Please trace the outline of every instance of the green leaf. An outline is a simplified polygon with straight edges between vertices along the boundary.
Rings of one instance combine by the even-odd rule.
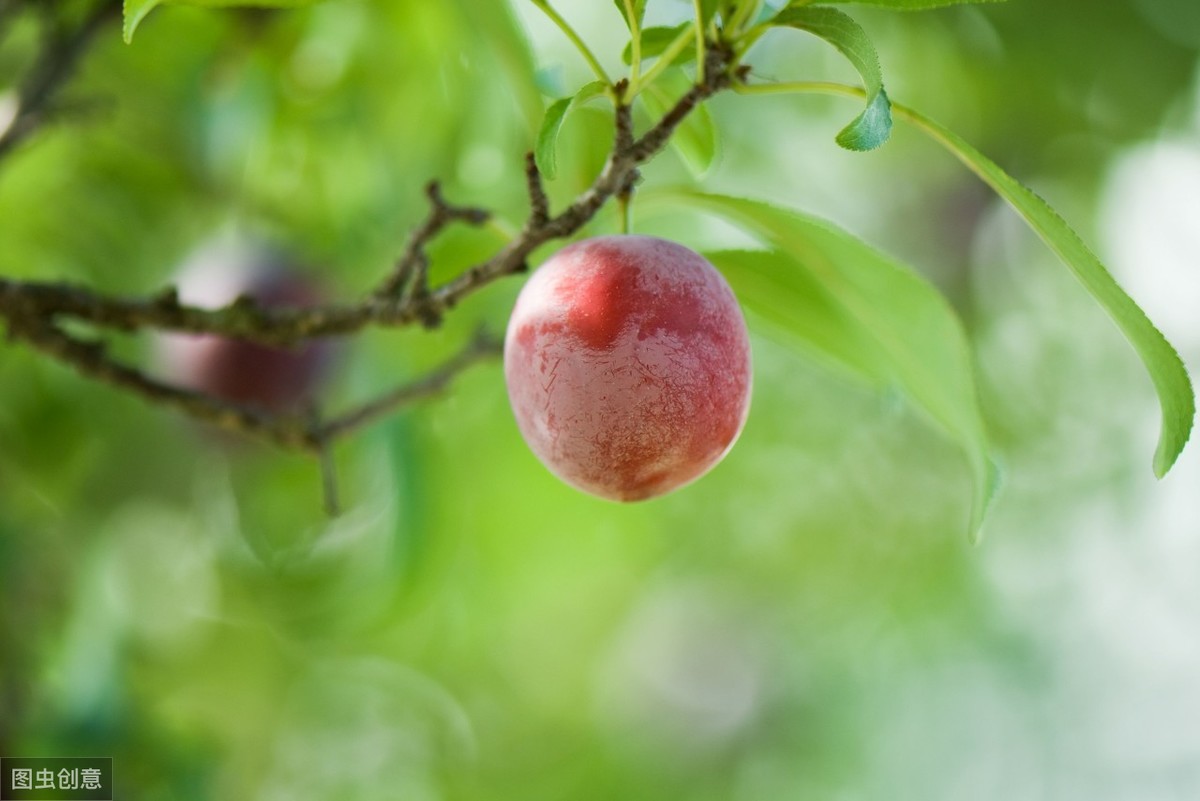
[[[212,8],[246,7],[269,8],[295,8],[314,4],[317,0],[124,0],[123,11],[123,34],[126,44],[130,43],[137,27],[154,8],[162,4],[185,5]]]
[[[735,286],[753,284],[752,301],[828,358],[872,380],[895,384],[963,449],[974,475],[970,534],[977,537],[997,482],[981,410],[967,337],[959,319],[943,296],[918,274],[826,221],[758,201],[690,192],[684,196],[688,202],[723,217],[766,240],[783,255],[765,256],[759,262],[746,257],[721,257]],[[796,310],[788,320],[788,308]]]
[[[643,59],[654,57],[659,55],[683,33],[694,25],[694,22],[688,22],[672,27],[658,26],[647,28],[641,32],[641,55]],[[696,58],[695,47],[686,49],[672,62],[677,65],[685,63]],[[621,55],[626,66],[632,64],[632,41],[627,43]]]
[[[770,19],[791,3],[786,0],[763,0],[762,5],[757,16],[752,22],[756,25],[769,23]]]
[[[706,27],[718,11],[719,0],[701,0],[700,5],[700,21],[703,27]]]
[[[123,36],[126,44],[130,43],[137,27],[153,8],[160,4],[164,0],[124,0],[123,13]]]
[[[726,250],[704,253],[705,257],[720,269],[731,285],[741,305],[757,315],[787,341],[801,347],[813,358],[830,368],[881,389],[890,383],[886,361],[847,316],[827,289],[796,259],[777,250]]]
[[[1104,266],[1069,225],[1039,196],[1012,178],[997,165],[953,132],[911,109],[897,106],[897,114],[907,119],[952,153],[1012,206],[1043,241],[1066,265],[1107,312],[1136,350],[1149,373],[1158,395],[1162,416],[1160,436],[1153,463],[1154,473],[1161,478],[1168,472],[1188,441],[1195,416],[1195,398],[1189,377],[1180,356],[1132,298],[1125,293]]]
[[[604,82],[596,81],[583,86],[573,97],[560,99],[551,104],[546,111],[536,140],[534,152],[535,162],[539,170],[546,179],[553,180],[557,175],[557,140],[563,121],[570,110],[601,95],[608,89]]]
[[[670,138],[669,144],[680,156],[691,173],[698,178],[706,174],[716,159],[719,147],[718,131],[706,105],[700,104],[682,121]],[[654,83],[646,86],[638,96],[654,119],[660,119],[690,87],[692,83],[682,71],[673,69],[666,72]]]
[[[557,163],[556,152],[558,135],[564,118],[572,102],[572,98],[562,98],[551,104],[547,109],[537,137],[534,151],[536,164],[542,175],[548,179],[554,179],[557,175]]]
[[[796,8],[809,6],[816,2],[820,2],[824,4],[841,3],[849,3],[882,7],[893,10],[908,11],[917,11],[957,5],[1004,2],[1008,0],[806,0],[795,0],[789,5]]]
[[[630,0],[634,13],[636,21],[636,27],[640,29],[645,15],[646,0]],[[626,0],[614,0],[615,5],[631,31],[633,30],[634,26],[630,21],[627,13],[626,4]]]
[[[835,9],[819,7],[799,7],[794,4],[782,10],[769,22],[773,26],[791,27],[809,32],[825,40],[841,51],[862,76],[867,92],[867,108],[837,135],[836,141],[841,147],[855,151],[866,151],[874,149],[885,143],[889,137],[892,123],[890,105],[884,88],[879,60],[874,47],[861,26],[847,15]]]

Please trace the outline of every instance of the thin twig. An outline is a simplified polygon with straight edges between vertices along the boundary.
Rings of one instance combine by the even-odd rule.
[[[393,271],[381,284],[374,294],[379,298],[412,297],[422,296],[427,290],[428,257],[425,248],[432,239],[446,227],[457,220],[477,226],[487,223],[491,216],[489,212],[480,208],[457,206],[449,203],[444,199],[438,182],[432,181],[426,187],[425,192],[430,204],[430,211],[424,222],[414,231]]]
[[[366,426],[399,407],[441,393],[457,375],[472,365],[499,354],[502,348],[497,340],[480,333],[458,354],[428,375],[384,393],[378,398],[324,422],[316,414],[275,413],[227,401],[157,380],[109,356],[103,343],[89,342],[72,337],[56,326],[39,321],[10,321],[10,335],[73,367],[83,375],[126,390],[156,404],[173,408],[195,418],[233,432],[243,434],[287,448],[306,451],[323,457],[334,440]]]
[[[101,0],[71,33],[64,35],[52,29],[45,34],[46,40],[36,61],[18,92],[17,109],[7,128],[0,132],[0,160],[36,130],[46,119],[55,97],[71,75],[96,33],[111,21],[119,17],[121,6],[112,0]]]
[[[619,99],[614,107],[615,120],[614,153],[628,152],[632,146],[634,139],[634,128],[632,116],[632,107],[630,102]],[[624,81],[620,81],[616,88],[617,97],[621,99],[628,84]]]
[[[459,353],[434,371],[419,380],[399,386],[376,399],[326,422],[320,427],[320,436],[325,439],[339,438],[373,423],[385,416],[397,407],[440,394],[458,374],[474,364],[499,355],[502,351],[502,343],[488,335],[480,333]]]
[[[550,215],[549,200],[533,152],[528,152],[525,159],[525,171],[527,182],[527,189],[530,199],[530,214],[526,228],[543,226],[549,219]]]
[[[37,321],[18,323],[10,320],[10,335],[73,367],[83,375],[128,391],[154,403],[178,410],[196,419],[211,423],[226,430],[250,435],[284,447],[307,449],[310,445],[303,420],[276,416],[260,410],[223,401],[205,394],[164,383],[110,357],[103,344],[75,339],[56,326]]]
[[[727,50],[714,46],[707,51],[706,80],[702,83],[695,84],[664,116],[659,122],[631,147],[629,156],[638,164],[643,163],[664,147],[672,134],[682,121],[699,105],[717,92],[732,85],[732,79],[728,73],[728,64],[730,56]]]
[[[496,279],[519,269],[529,254],[543,243],[572,235],[586,224],[607,201],[619,193],[626,185],[631,173],[661,150],[682,121],[703,101],[731,85],[729,50],[713,46],[707,51],[706,82],[694,86],[644,135],[624,148],[615,146],[599,176],[566,210],[546,221],[543,226],[527,228],[521,237],[511,242],[488,261],[472,268],[431,292],[429,303],[438,308],[450,308],[465,296]],[[627,117],[618,104],[616,115],[619,138]]]

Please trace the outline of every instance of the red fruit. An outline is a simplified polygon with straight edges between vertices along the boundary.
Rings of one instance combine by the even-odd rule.
[[[174,383],[233,403],[272,412],[300,412],[326,372],[331,357],[328,344],[310,343],[294,348],[282,348],[210,335],[171,335],[164,337],[160,352],[165,371]],[[289,268],[285,258],[260,248],[233,243],[210,247],[192,259],[179,276],[179,295],[183,303],[212,308],[223,306],[245,293],[268,307],[303,307],[319,304],[324,294],[312,280]]]
[[[672,242],[646,236],[609,236],[584,240],[564,248],[537,270],[520,294],[508,326],[505,345],[505,372],[509,396],[520,430],[534,453],[560,479],[587,492],[610,500],[635,501],[665,494],[705,474],[727,453],[742,429],[749,407],[751,379],[750,348],[744,319],[731,289],[717,270],[699,254]]]

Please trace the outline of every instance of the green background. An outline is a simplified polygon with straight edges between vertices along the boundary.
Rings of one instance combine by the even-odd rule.
[[[561,799],[1188,799],[1200,792],[1200,581],[1200,461],[1193,446],[1161,484],[1150,473],[1158,411],[1149,381],[1123,338],[1050,253],[954,161],[902,126],[879,152],[847,153],[832,139],[857,110],[840,98],[719,96],[711,104],[721,156],[700,180],[670,151],[645,168],[645,189],[683,184],[781,202],[834,220],[916,266],[947,294],[971,331],[987,418],[1006,479],[977,549],[965,540],[971,485],[963,456],[897,393],[873,391],[827,369],[751,315],[755,371],[752,415],[737,446],[710,476],[661,500],[621,507],[560,485],[521,442],[496,362],[471,369],[443,397],[399,413],[336,448],[345,513],[324,517],[317,468],[309,459],[227,439],[43,359],[17,343],[0,345],[0,755],[113,757],[118,798]],[[0,167],[0,272],[13,277],[83,281],[108,291],[146,294],[171,281],[181,262],[210,238],[233,230],[288,244],[344,299],[373,286],[424,213],[422,185],[440,177],[450,199],[486,206],[517,226],[526,210],[521,166],[547,102],[591,80],[577,56],[530,3],[336,0],[293,12],[154,10],[127,46],[114,25],[100,35],[68,92],[74,108]],[[1200,206],[1200,122],[1195,81],[1200,17],[1186,0],[1013,0],[912,15],[847,7],[876,40],[891,96],[946,123],[1048,198],[1075,225],[1193,366],[1200,354],[1197,216]],[[499,333],[522,281],[517,277],[473,295],[436,331],[374,331],[352,338],[325,396],[340,409],[431,367],[469,338],[480,322]],[[600,105],[574,112],[563,127],[553,199],[558,208],[590,182],[611,141]],[[778,32],[751,51],[756,77],[856,79],[832,48],[797,32]],[[740,233],[682,208],[635,207],[635,227],[701,249],[744,245]],[[628,34],[611,2],[558,3],[614,74]],[[451,276],[500,244],[495,232],[453,230],[435,248],[435,278]],[[32,12],[0,29],[0,86],[10,86],[27,66],[38,31]],[[648,23],[683,20],[689,3],[649,0]],[[150,361],[154,340],[121,339],[117,352]],[[587,232],[615,231],[616,209],[606,208]]]

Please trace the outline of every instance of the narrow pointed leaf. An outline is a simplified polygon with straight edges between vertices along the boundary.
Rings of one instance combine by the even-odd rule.
[[[946,148],[1012,206],[1043,241],[1057,255],[1108,313],[1140,356],[1157,391],[1162,413],[1160,437],[1153,462],[1154,473],[1160,478],[1166,474],[1177,459],[1189,438],[1195,415],[1194,393],[1185,367],[1178,353],[1130,296],[1125,293],[1105,267],[1070,226],[1039,196],[1011,177],[997,165],[956,134],[912,109],[897,107],[897,112]]]
[[[571,98],[563,98],[554,102],[547,109],[535,145],[535,162],[543,177],[553,180],[557,175],[557,139],[564,118],[571,103]]]
[[[557,175],[557,140],[563,121],[570,110],[603,94],[607,88],[603,82],[597,81],[585,85],[572,97],[558,99],[547,108],[537,137],[534,150],[535,162],[539,170],[546,179],[553,180]]]
[[[673,27],[658,26],[647,28],[641,32],[641,55],[644,60],[661,54],[686,30],[694,26],[694,22],[689,21]],[[696,58],[695,47],[686,49],[675,58],[673,64],[682,64]],[[632,64],[632,41],[625,45],[622,55],[623,62],[627,65]]]
[[[773,304],[776,317],[794,301],[797,315],[819,311],[817,319],[793,322],[794,330],[826,355],[869,378],[892,382],[963,449],[973,473],[973,500],[969,531],[976,538],[998,481],[979,403],[973,363],[965,332],[956,314],[940,292],[912,270],[824,220],[758,201],[690,192],[683,196],[688,202],[723,217],[757,235],[784,254],[806,275],[802,279],[771,274],[784,266],[780,259],[764,259],[760,266],[746,260],[726,261],[768,287],[758,293],[761,302]],[[730,280],[746,282],[735,270]],[[766,300],[770,292],[778,292],[778,298]]]
[[[770,21],[773,26],[790,27],[806,31],[820,37],[834,46],[850,61],[862,78],[867,91],[867,108],[837,135],[836,141],[841,147],[855,151],[869,151],[887,142],[892,124],[890,106],[883,84],[882,72],[876,51],[865,31],[850,17],[838,10],[824,7],[804,7],[792,5],[784,9]]]
[[[134,33],[140,23],[162,0],[124,0],[123,11],[123,37],[126,44],[131,42]]]

